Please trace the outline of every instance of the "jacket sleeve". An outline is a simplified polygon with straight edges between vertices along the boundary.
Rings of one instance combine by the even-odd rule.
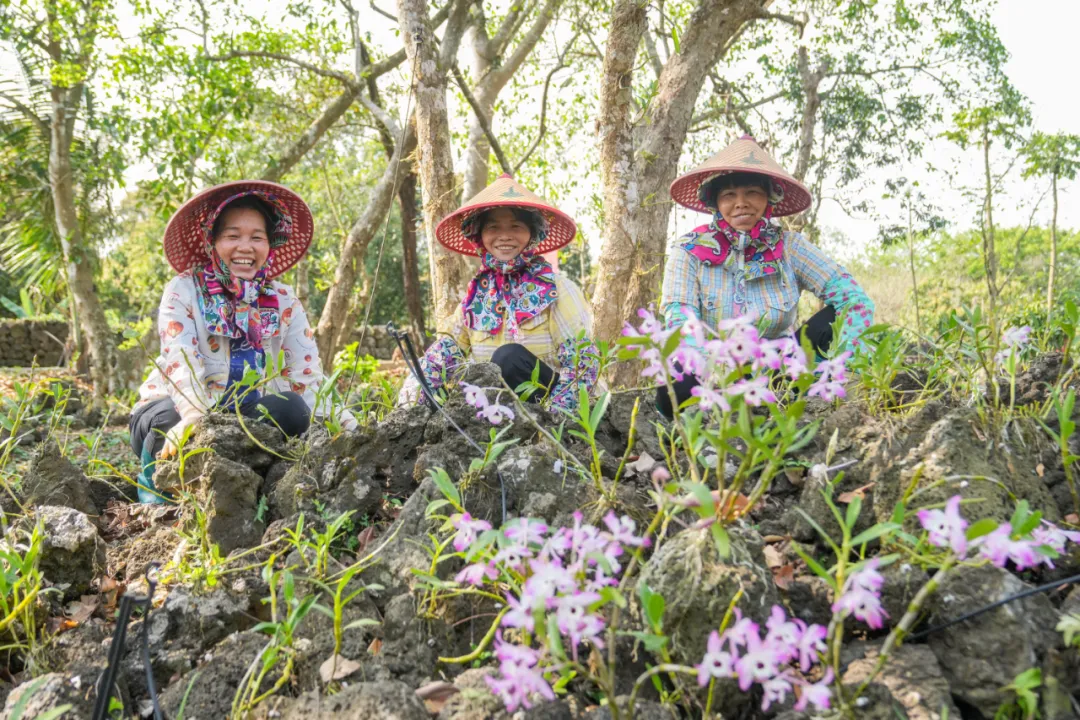
[[[854,347],[859,347],[858,338],[864,330],[872,325],[875,306],[872,300],[848,272],[820,249],[808,242],[799,233],[789,233],[785,238],[786,250],[800,289],[809,290],[823,302],[835,309],[837,316],[845,316],[841,331],[841,340]]]
[[[599,350],[591,338],[591,313],[583,294],[576,284],[560,275],[558,279],[559,298],[556,304],[550,309],[553,328],[552,336],[558,343],[557,356],[559,379],[550,392],[550,403],[553,408],[569,412],[577,411],[581,389],[591,392],[597,382],[600,365]]]
[[[282,301],[288,297],[281,317],[282,351],[284,362],[280,372],[292,391],[300,395],[315,416],[321,418],[336,417],[343,428],[349,430],[357,428],[357,421],[350,411],[334,400],[333,392],[320,392],[326,379],[322,368],[317,344],[305,310],[290,288],[279,286],[279,293],[284,290]],[[267,357],[268,372],[278,359]]]
[[[704,314],[700,309],[701,287],[696,265],[697,260],[681,246],[682,237],[669,244],[665,266],[660,306],[665,328],[680,327],[690,317],[702,318]]]
[[[467,328],[465,328],[458,312],[439,325],[450,329],[427,348],[423,356],[419,358],[420,368],[430,387],[433,391],[443,387],[445,380],[450,378],[458,368],[465,364],[471,347]],[[399,393],[396,405],[400,407],[418,403],[423,398],[419,380],[409,371]]]
[[[190,425],[207,412],[213,404],[207,391],[205,379],[206,372],[205,359],[199,349],[199,337],[195,317],[199,310],[193,284],[189,275],[181,275],[172,279],[166,286],[159,309],[158,325],[161,348],[159,370],[167,392],[181,418],[181,426]]]

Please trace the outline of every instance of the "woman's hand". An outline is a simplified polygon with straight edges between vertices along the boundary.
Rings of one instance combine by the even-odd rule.
[[[201,415],[197,415],[187,418],[183,418],[166,433],[166,441],[162,449],[158,455],[158,460],[166,460],[177,456],[185,434],[188,428],[201,418]]]

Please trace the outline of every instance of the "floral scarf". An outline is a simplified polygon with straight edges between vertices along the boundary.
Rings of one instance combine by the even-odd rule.
[[[210,334],[237,339],[245,338],[255,350],[260,371],[265,366],[263,338],[275,336],[280,331],[280,314],[277,294],[267,280],[267,273],[273,262],[274,250],[288,240],[292,227],[292,220],[286,206],[274,195],[260,191],[243,191],[226,199],[204,218],[202,225],[207,259],[194,273],[204,322]],[[213,226],[219,216],[229,204],[239,198],[248,195],[255,195],[268,205],[274,216],[273,228],[268,228],[271,249],[264,264],[250,281],[235,277],[214,248],[213,239]]]
[[[746,304],[746,281],[778,273],[783,273],[783,230],[771,221],[775,207],[784,199],[783,186],[770,181],[769,199],[763,216],[751,230],[746,232],[735,229],[724,219],[719,210],[714,208],[714,217],[706,232],[698,232],[681,244],[685,250],[708,265],[720,265],[736,275],[735,303],[740,313]],[[720,175],[708,179],[699,186],[699,199],[711,208],[716,202],[707,198],[711,181]]]
[[[555,302],[558,296],[553,269],[549,262],[530,248],[510,261],[501,261],[486,251],[482,257],[482,268],[470,282],[462,307],[466,326],[492,335],[498,334],[505,320],[509,340],[518,339],[521,323],[537,316]]]

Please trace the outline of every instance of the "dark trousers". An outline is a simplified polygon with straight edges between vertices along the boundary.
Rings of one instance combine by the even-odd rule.
[[[180,421],[180,417],[171,398],[163,398],[137,408],[132,414],[129,425],[130,442],[134,452],[146,464],[148,458],[155,459],[165,443],[164,435]],[[302,397],[297,393],[289,391],[275,395],[266,395],[241,403],[241,412],[246,418],[263,419],[261,407],[265,409],[274,422],[288,437],[300,436],[307,430],[310,422],[310,411]]]
[[[512,343],[503,345],[496,349],[490,361],[499,366],[504,380],[510,388],[515,389],[521,384],[531,380],[533,371],[539,362],[539,370],[538,379],[540,384],[550,389],[558,382],[559,376],[552,368],[538,358],[530,351],[521,344]],[[533,402],[539,402],[546,393],[537,392],[530,396],[529,400]]]
[[[836,318],[836,311],[832,306],[827,305],[800,327],[796,334],[796,338],[801,342],[804,337],[809,339],[810,343],[818,354],[822,355],[829,349],[832,339],[832,324]],[[691,390],[699,385],[698,379],[692,375],[687,375],[681,380],[673,382],[673,389],[679,406],[692,396]],[[662,386],[657,389],[656,400],[657,407],[664,416],[670,420],[673,416],[671,399],[666,386]]]

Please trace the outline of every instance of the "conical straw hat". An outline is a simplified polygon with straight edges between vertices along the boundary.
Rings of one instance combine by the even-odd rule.
[[[744,135],[691,171],[677,178],[670,187],[670,193],[673,200],[683,206],[703,213],[712,214],[714,210],[706,205],[699,199],[698,190],[703,183],[719,175],[740,172],[756,173],[767,176],[784,189],[784,199],[774,207],[773,216],[779,217],[798,213],[808,208],[812,202],[809,190],[785,170],[748,135]]]
[[[179,274],[204,263],[207,259],[205,247],[210,217],[224,201],[233,196],[245,193],[255,194],[265,200],[271,198],[279,203],[289,216],[283,227],[287,228],[287,241],[275,248],[271,266],[267,272],[268,279],[280,276],[302,258],[309,248],[313,234],[313,219],[309,208],[302,198],[287,187],[261,180],[246,180],[227,183],[209,188],[190,199],[176,211],[168,223],[163,238],[164,252],[169,263]]]
[[[565,246],[573,240],[577,231],[575,222],[567,215],[516,181],[508,174],[503,174],[490,185],[441,221],[436,230],[436,237],[445,247],[462,254],[479,256],[481,247],[462,234],[462,223],[470,217],[487,209],[497,207],[519,207],[539,212],[548,221],[549,229],[547,236],[536,248],[537,254],[544,254]]]

